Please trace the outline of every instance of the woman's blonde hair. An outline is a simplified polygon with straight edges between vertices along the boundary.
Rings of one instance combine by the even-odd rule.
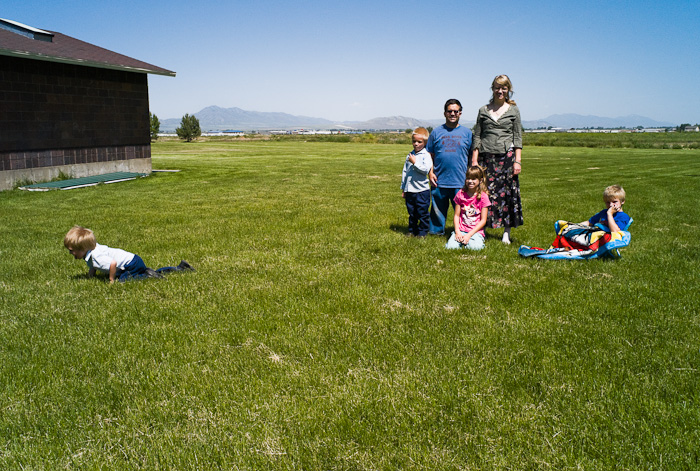
[[[516,105],[516,102],[511,99],[513,94],[513,89],[512,84],[508,76],[504,74],[495,77],[491,85],[492,92],[495,87],[499,86],[503,87],[504,86],[508,88],[508,93],[506,98],[506,102],[511,105]],[[489,103],[493,103],[493,92],[490,100]]]
[[[64,247],[79,250],[94,250],[96,246],[96,239],[92,230],[77,225],[70,229],[64,238]]]
[[[475,178],[479,180],[479,184],[477,188],[476,195],[477,199],[480,199],[482,193],[488,194],[487,188],[485,180],[485,173],[483,168],[479,166],[470,166],[466,173],[465,182],[463,190],[466,194],[467,188],[466,180]]]

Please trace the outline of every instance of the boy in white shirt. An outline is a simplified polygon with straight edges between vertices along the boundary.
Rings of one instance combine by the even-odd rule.
[[[433,166],[431,155],[424,149],[428,139],[429,133],[424,127],[414,129],[412,136],[413,151],[407,155],[403,169],[401,187],[403,199],[404,198],[409,217],[408,226],[408,236],[426,237],[429,227],[429,211],[431,198],[430,193],[430,186],[428,175]]]
[[[111,283],[117,280],[123,282],[130,279],[147,278],[163,278],[162,273],[174,271],[195,270],[183,259],[177,267],[165,267],[155,270],[147,267],[140,256],[123,250],[102,245],[97,243],[92,230],[79,226],[75,226],[64,236],[64,245],[75,259],[85,259],[89,269],[88,276],[93,277],[97,271],[108,274]]]

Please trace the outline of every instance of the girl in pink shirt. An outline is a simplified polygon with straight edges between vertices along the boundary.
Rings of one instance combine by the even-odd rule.
[[[454,198],[455,208],[454,220],[455,230],[444,248],[450,249],[467,248],[473,250],[480,250],[484,248],[485,234],[483,228],[485,227],[488,214],[488,209],[491,204],[487,192],[483,170],[478,166],[470,166],[467,172],[464,186]]]

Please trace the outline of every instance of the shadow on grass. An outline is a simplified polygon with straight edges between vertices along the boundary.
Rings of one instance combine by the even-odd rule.
[[[103,275],[97,274],[91,277],[88,273],[82,273],[74,275],[71,278],[75,280],[96,280],[102,282],[107,282],[109,281],[109,277],[107,275]]]
[[[400,233],[406,236],[410,235],[409,234],[408,226],[400,224],[392,223],[389,227],[391,231]],[[428,234],[427,237],[431,237],[442,238],[446,241],[449,239],[449,235],[454,231],[448,230],[446,228],[445,234],[439,236],[435,235]]]
[[[80,273],[82,274],[77,274],[70,277],[74,280],[93,280],[105,283],[109,283],[109,276],[106,274],[97,273],[91,277],[86,273]],[[192,273],[197,271],[193,269],[191,270],[171,270],[162,272],[163,278],[171,276],[174,274]],[[127,282],[134,282],[157,279],[159,278],[144,277],[142,278],[137,278],[129,279],[125,281],[115,280],[122,283]]]
[[[391,231],[396,232],[403,233],[401,234],[407,235],[408,233],[408,227],[407,225],[395,224],[390,224],[389,228],[390,228]]]

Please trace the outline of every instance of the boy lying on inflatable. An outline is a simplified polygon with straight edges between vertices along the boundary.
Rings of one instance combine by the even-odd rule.
[[[614,258],[620,258],[619,248],[629,245],[631,236],[627,230],[633,221],[622,209],[626,196],[623,188],[618,185],[612,185],[605,189],[603,196],[607,208],[594,215],[589,220],[577,224],[562,220],[555,222],[556,238],[549,249],[521,245],[518,251],[519,255],[526,257],[534,257],[548,259],[589,259],[605,257]]]

